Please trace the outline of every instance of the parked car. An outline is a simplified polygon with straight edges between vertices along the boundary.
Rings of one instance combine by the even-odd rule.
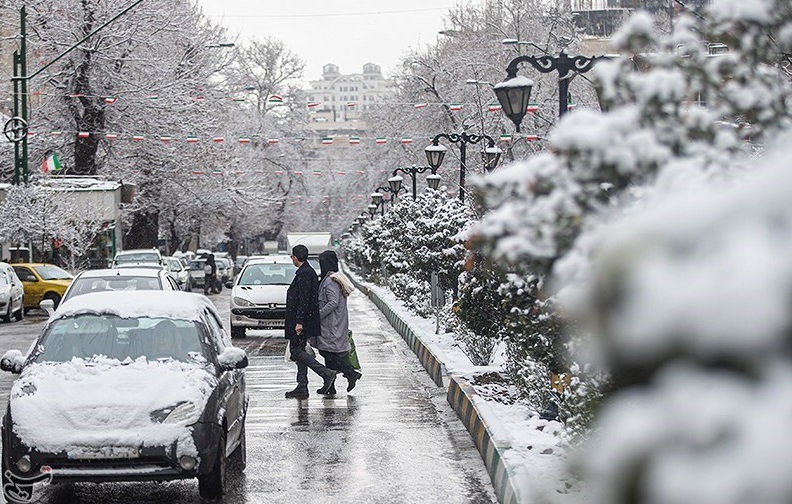
[[[7,351],[0,361],[0,369],[20,374],[11,389],[2,427],[2,487],[30,492],[34,478],[46,475],[53,482],[115,482],[160,481],[197,478],[201,497],[218,500],[224,493],[226,468],[243,469],[246,462],[245,421],[247,406],[244,372],[249,360],[242,349],[231,346],[213,303],[198,293],[155,292],[103,292],[74,297],[62,304],[49,321],[26,357],[18,350]]]
[[[25,298],[25,310],[39,308],[41,300],[51,300],[56,309],[73,279],[72,274],[53,264],[41,263],[14,263],[12,267],[24,286]]]
[[[201,258],[197,258],[190,261],[188,271],[191,278],[192,287],[195,289],[203,289],[205,281],[205,276],[204,267],[206,263],[206,259]]]
[[[157,264],[161,266],[165,266],[161,253],[158,249],[131,249],[118,252],[115,256],[112,267],[117,267],[121,265],[144,264]]]
[[[238,275],[248,257],[249,256],[243,255],[238,255],[234,263],[234,270],[235,276]]]
[[[215,260],[217,265],[218,271],[217,275],[224,286],[226,282],[233,281],[235,276],[232,262],[230,258],[224,257],[216,257]]]
[[[62,302],[76,296],[98,292],[113,291],[158,290],[180,290],[178,283],[168,272],[161,268],[142,268],[125,267],[119,268],[83,271],[76,276],[67,290],[64,294]]]
[[[192,290],[192,283],[188,268],[186,267],[178,257],[164,257],[163,260],[165,261],[167,270],[177,282],[181,290],[189,292]]]
[[[248,328],[276,329],[285,327],[286,292],[295,274],[296,269],[289,256],[266,256],[261,258],[249,259],[238,276],[235,283],[230,283],[226,286],[232,289],[230,304],[231,310],[230,326],[232,338],[244,337]]]
[[[24,318],[24,287],[14,270],[10,265],[4,262],[0,262],[0,316],[6,322],[11,322],[12,315],[18,322]]]

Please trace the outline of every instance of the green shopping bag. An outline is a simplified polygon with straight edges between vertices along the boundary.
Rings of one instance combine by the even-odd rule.
[[[351,349],[344,357],[344,361],[355,369],[360,369],[360,365],[356,351],[355,345],[354,341],[352,337],[352,332],[350,329],[348,332],[348,338]]]

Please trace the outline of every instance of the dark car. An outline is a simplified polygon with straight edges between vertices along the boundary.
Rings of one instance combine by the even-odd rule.
[[[2,428],[2,482],[4,491],[30,491],[34,481],[79,482],[162,481],[197,477],[201,497],[214,499],[223,496],[227,466],[244,469],[246,455],[244,426],[247,406],[243,368],[249,363],[243,350],[233,347],[211,302],[202,295],[169,291],[127,291],[86,294],[67,300],[56,310],[27,356],[13,349],[0,358],[0,369],[20,374],[11,389]]]

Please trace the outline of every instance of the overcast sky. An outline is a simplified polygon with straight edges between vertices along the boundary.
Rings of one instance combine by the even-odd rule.
[[[364,64],[368,62],[379,64],[385,74],[395,69],[400,56],[410,48],[420,48],[435,41],[450,7],[457,4],[459,0],[402,0],[398,2],[347,0],[302,0],[298,2],[266,2],[259,0],[197,0],[207,16],[215,22],[228,27],[232,38],[238,35],[241,41],[272,36],[281,40],[306,62],[305,79],[310,80],[320,79],[322,66],[332,62],[340,67],[341,73],[360,73]]]

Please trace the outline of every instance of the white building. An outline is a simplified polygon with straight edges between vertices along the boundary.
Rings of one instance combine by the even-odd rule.
[[[121,207],[122,201],[132,201],[134,186],[125,185],[118,181],[105,180],[98,177],[83,177],[59,176],[39,179],[36,183],[47,189],[58,193],[58,197],[69,201],[69,205],[75,208],[91,208],[91,217],[105,223],[104,231],[107,235],[108,256],[113,257],[117,250],[121,250]],[[9,247],[13,244],[5,243],[0,243],[0,257],[4,258],[9,256]],[[0,204],[4,201],[6,192],[12,185],[3,182],[0,186]]]
[[[310,128],[320,137],[344,135],[361,135],[368,129],[362,118],[363,111],[369,110],[381,102],[392,99],[395,95],[395,84],[393,80],[384,78],[380,66],[373,63],[368,63],[363,66],[363,73],[341,75],[338,65],[328,64],[323,67],[322,79],[309,82],[311,89],[306,91],[308,96]]]

